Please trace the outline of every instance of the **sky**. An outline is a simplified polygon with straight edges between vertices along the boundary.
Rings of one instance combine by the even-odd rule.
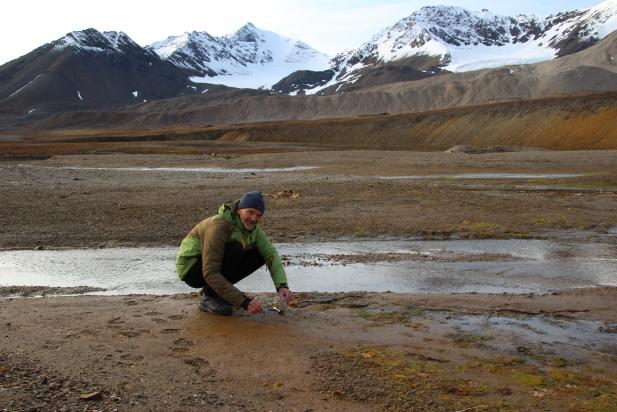
[[[3,3],[0,19],[0,65],[13,60],[44,44],[62,37],[67,33],[92,27],[100,31],[123,31],[142,46],[189,31],[204,31],[218,36],[234,32],[246,23],[251,22],[259,28],[272,31],[283,36],[304,41],[314,48],[332,56],[343,50],[357,47],[382,29],[409,15],[423,6],[432,5],[449,5],[462,7],[474,11],[485,9],[499,15],[534,14],[541,17],[561,11],[592,7],[602,2],[601,0],[518,0],[512,1],[466,0],[457,1],[437,0],[228,0],[221,1],[195,0],[179,0],[160,2],[136,0],[110,0],[95,2],[80,0],[37,0],[33,1],[8,1]]]

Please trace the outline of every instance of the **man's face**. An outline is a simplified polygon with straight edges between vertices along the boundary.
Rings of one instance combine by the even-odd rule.
[[[247,230],[253,230],[260,220],[263,214],[259,209],[249,208],[245,208],[241,209],[238,209],[238,214],[243,225]]]

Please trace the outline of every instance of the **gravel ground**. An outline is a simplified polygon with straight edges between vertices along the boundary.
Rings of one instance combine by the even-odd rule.
[[[501,238],[516,237],[541,237],[554,230],[606,232],[617,225],[617,151],[562,152],[531,151],[477,155],[437,153],[358,151],[334,151],[240,154],[230,151],[227,156],[129,155],[97,155],[55,156],[47,160],[0,162],[0,189],[4,195],[0,207],[0,248],[72,247],[105,247],[121,245],[176,245],[199,220],[214,214],[223,201],[237,199],[248,190],[260,190],[266,194],[268,207],[262,226],[274,240],[291,241],[349,238],[402,237],[444,238],[457,237]],[[478,180],[435,179],[383,180],[379,176],[458,174],[468,172],[563,173],[580,173],[584,176],[566,179]],[[288,167],[315,166],[316,170],[275,173],[256,172],[236,173],[216,173],[114,170],[95,168],[142,167],[210,167],[241,168]],[[538,191],[539,183],[547,187]]]

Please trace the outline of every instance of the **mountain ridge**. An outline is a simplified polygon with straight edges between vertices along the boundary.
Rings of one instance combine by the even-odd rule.
[[[123,32],[102,32],[92,29],[72,32],[0,67],[0,113],[26,121],[57,112],[97,110],[129,110],[141,113],[186,108],[190,110],[212,110],[205,117],[214,121],[233,122],[242,119],[286,119],[300,116],[356,115],[384,112],[422,111],[446,105],[463,105],[502,100],[510,96],[519,99],[542,97],[553,94],[594,92],[614,88],[612,65],[605,61],[588,64],[579,59],[568,60],[574,50],[583,49],[583,55],[603,35],[617,25],[617,0],[608,0],[588,9],[558,13],[543,20],[522,15],[517,19],[497,16],[487,11],[473,12],[457,7],[433,6],[423,8],[377,34],[361,48],[337,55],[326,70],[297,70],[280,79],[271,89],[233,89],[202,82],[230,79],[233,74],[265,84],[264,78],[250,71],[256,67],[263,69],[274,61],[302,65],[317,53],[303,43],[260,29],[249,23],[227,36],[215,37],[203,32],[185,33],[184,38],[170,37],[157,48],[164,59],[151,48],[141,47]],[[441,50],[434,54],[416,51],[436,42],[435,38],[446,39],[457,47],[509,50],[510,46],[534,47],[541,44],[554,55],[564,55],[544,63],[556,62],[552,72],[534,65],[506,66],[496,70],[460,71],[453,77],[449,69],[464,62],[454,52]],[[178,51],[195,39],[219,45],[200,57],[197,43],[191,55],[195,61],[182,60]],[[354,92],[354,96],[319,100],[299,98],[299,100],[276,99],[276,95],[342,95]],[[209,57],[211,65],[194,68],[194,62],[204,62]],[[234,60],[233,69],[222,63],[226,59]],[[572,66],[571,61],[578,61],[587,67]],[[253,106],[259,100],[263,106]],[[278,41],[279,47],[270,47]]]
[[[571,96],[617,91],[617,62],[610,58],[617,54],[617,31],[597,44],[581,52],[558,59],[534,64],[447,74],[414,81],[408,81],[374,86],[347,93],[327,95],[288,96],[274,95],[265,92],[248,96],[236,93],[233,97],[227,94],[209,95],[210,91],[193,97],[183,97],[149,102],[135,106],[128,106],[117,112],[88,116],[80,115],[79,125],[99,124],[97,119],[113,119],[115,115],[124,122],[124,127],[138,127],[146,124],[157,127],[181,125],[199,127],[214,124],[220,125],[253,122],[268,122],[376,115],[385,113],[389,114],[418,113],[505,102],[518,101],[523,102],[536,99]],[[76,117],[69,114],[57,118],[46,127],[74,122]],[[123,124],[118,120],[112,123]]]
[[[325,94],[352,90],[358,87],[358,82],[372,68],[378,65],[383,66],[401,59],[425,61],[432,60],[432,65],[410,63],[409,67],[431,75],[454,71],[465,71],[503,66],[509,64],[526,64],[550,60],[580,51],[596,43],[617,28],[617,0],[607,0],[591,8],[561,12],[542,19],[535,16],[520,15],[516,16],[498,16],[486,10],[475,12],[456,6],[426,6],[386,28],[358,47],[338,54],[331,61],[334,74],[329,81],[303,92]],[[298,93],[297,89],[287,85],[279,90],[285,93]]]
[[[213,36],[206,32],[186,32],[179,36],[171,36],[162,41],[151,44],[147,48],[155,52],[161,57],[188,71],[191,75],[191,80],[200,83],[223,84],[230,86],[258,88],[268,87],[282,78],[297,70],[327,69],[329,57],[312,48],[302,41],[288,38],[267,30],[260,29],[249,22],[233,33],[222,36]]]

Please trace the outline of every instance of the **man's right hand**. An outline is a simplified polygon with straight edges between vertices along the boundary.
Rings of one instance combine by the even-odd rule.
[[[261,303],[255,299],[254,299],[248,304],[247,308],[247,312],[250,314],[254,314],[261,313],[263,312],[263,307]]]

